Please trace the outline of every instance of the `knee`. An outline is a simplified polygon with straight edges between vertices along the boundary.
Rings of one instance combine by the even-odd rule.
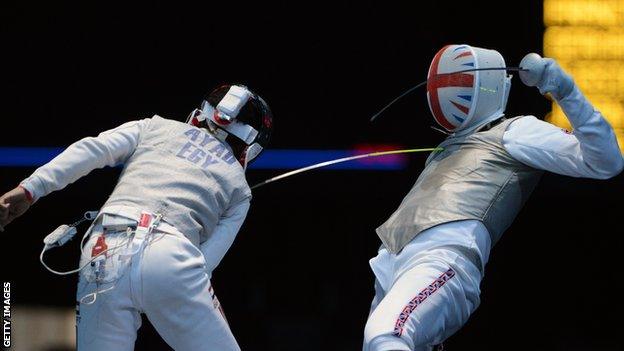
[[[373,338],[364,345],[366,345],[364,349],[366,351],[411,351],[411,349],[407,343],[403,340],[401,338],[390,335],[381,335]]]
[[[364,351],[410,351],[411,349],[407,341],[391,333],[385,332],[381,332],[372,327],[370,323],[366,325],[364,333]]]

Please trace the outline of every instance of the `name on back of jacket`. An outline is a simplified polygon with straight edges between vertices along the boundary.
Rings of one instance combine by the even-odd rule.
[[[184,159],[201,167],[206,168],[213,164],[217,163],[219,159],[229,164],[232,164],[237,161],[233,154],[229,151],[223,143],[210,134],[194,128],[188,130],[183,134],[189,139],[176,154],[177,157]]]

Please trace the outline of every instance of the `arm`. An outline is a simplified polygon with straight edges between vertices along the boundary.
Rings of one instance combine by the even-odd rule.
[[[116,165],[124,162],[131,156],[137,146],[140,135],[149,119],[129,122],[117,128],[102,133],[96,137],[89,137],[80,140],[71,145],[59,155],[45,165],[39,168],[16,188],[6,193],[0,197],[0,231],[11,221],[25,213],[32,203],[38,199],[54,191],[61,189],[97,168]]]
[[[19,184],[31,194],[34,201],[54,191],[62,189],[95,169],[122,164],[131,156],[137,146],[141,132],[149,119],[129,122],[114,129],[100,133],[97,137],[88,137],[75,142],[47,164],[39,168],[29,177]]]
[[[236,236],[244,221],[250,206],[250,198],[245,198],[244,200],[229,208],[226,211],[215,228],[209,239],[200,245],[200,249],[204,256],[206,261],[206,270],[210,276],[212,271],[216,268],[232,244]]]
[[[609,178],[619,174],[624,166],[624,161],[617,142],[616,136],[611,127],[599,111],[597,111],[583,95],[573,81],[571,77],[561,70],[554,60],[544,59],[546,63],[544,77],[538,87],[542,93],[551,93],[570,121],[574,128],[574,132],[570,133],[546,122],[541,121],[532,116],[519,119],[513,122],[505,133],[503,139],[503,145],[510,154],[519,161],[532,167],[570,176],[603,179]]]

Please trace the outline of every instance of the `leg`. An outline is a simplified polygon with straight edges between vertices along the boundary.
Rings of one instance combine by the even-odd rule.
[[[385,296],[385,292],[382,287],[377,277],[374,284],[375,294],[372,301],[371,308],[369,314],[369,321],[371,316],[376,309],[383,300]],[[386,349],[391,350],[402,350],[402,344],[394,345],[396,343],[389,341]],[[370,349],[370,340],[365,336],[363,348],[366,351]],[[366,335],[366,328],[365,333]]]
[[[158,234],[145,250],[142,262],[142,285],[140,294],[144,311],[158,332],[171,347],[179,351],[191,350],[195,351],[210,350],[240,350],[217,301],[208,278],[202,253],[187,239],[169,234]]]
[[[365,330],[365,350],[431,350],[433,345],[441,343],[461,327],[467,320],[479,303],[479,284],[481,276],[477,268],[471,263],[454,253],[446,250],[439,249],[430,251],[411,262],[411,266],[397,278],[383,299],[370,315]]]
[[[76,319],[77,351],[109,351],[113,350],[128,351],[134,350],[137,329],[141,326],[141,319],[139,313],[136,309],[130,295],[128,274],[123,276],[115,282],[114,288],[98,295],[93,304],[81,303],[80,300],[88,294],[95,292],[97,288],[95,283],[87,281],[83,271],[80,275],[77,292],[77,314]],[[94,234],[85,247],[84,254],[81,260],[81,265],[90,259],[91,249],[95,242],[95,237],[101,233],[94,230]],[[99,286],[101,291],[112,285],[110,283]]]
[[[370,316],[385,296],[386,292],[389,288],[391,286],[393,273],[394,259],[393,255],[389,253],[387,249],[383,248],[378,251],[377,256],[371,259],[369,263],[374,274],[375,278],[374,286],[375,294],[372,301],[369,316]]]
[[[380,283],[376,278],[375,280],[375,287],[374,285],[375,292],[375,296],[374,296],[371,304],[371,308],[369,313],[369,317],[383,299],[385,295],[385,293],[382,288]]]

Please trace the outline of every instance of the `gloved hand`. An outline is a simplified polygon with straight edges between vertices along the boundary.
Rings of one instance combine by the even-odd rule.
[[[538,88],[541,94],[550,93],[556,100],[560,100],[569,95],[573,90],[575,84],[571,76],[562,69],[554,59],[548,58],[543,58],[545,65],[544,73],[542,79],[537,85]]]
[[[18,217],[25,213],[32,204],[32,198],[25,188],[18,187],[0,196],[0,231],[4,231],[4,227]]]
[[[525,56],[521,62],[519,67],[527,69],[529,71],[521,71],[519,75],[524,84],[531,86],[536,86],[542,94],[550,93],[556,100],[560,100],[572,92],[574,86],[574,82],[571,76],[566,73],[557,63],[554,59],[540,57],[538,54],[532,53]]]

